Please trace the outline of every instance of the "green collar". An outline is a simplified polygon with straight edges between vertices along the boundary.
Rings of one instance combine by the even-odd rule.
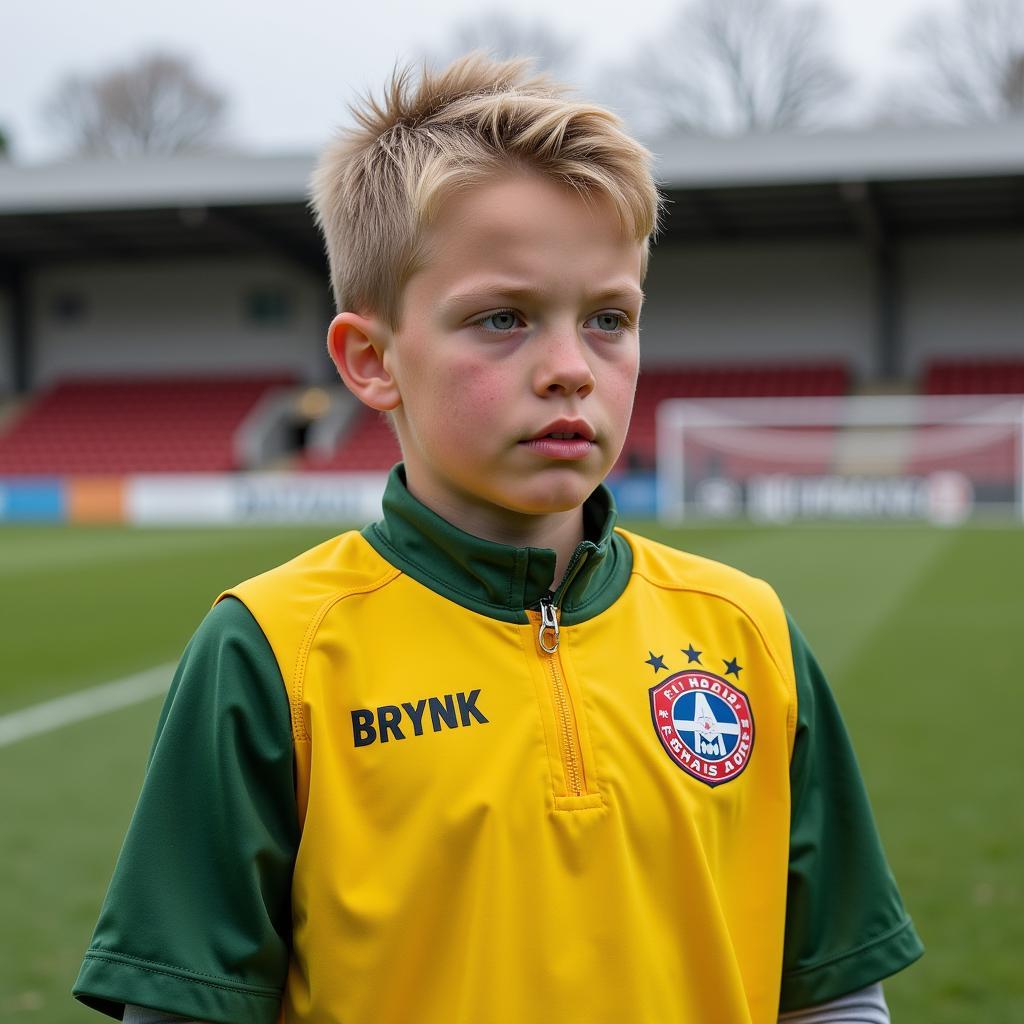
[[[616,514],[611,492],[602,484],[583,505],[585,539],[576,548],[564,577],[552,593],[556,556],[554,550],[502,545],[473,536],[452,525],[416,499],[407,489],[402,463],[390,472],[383,500],[383,519],[366,527],[361,533],[380,555],[425,586],[464,607],[506,622],[527,622],[526,609],[537,609],[542,598],[550,595],[561,610],[561,621],[568,625],[588,619],[609,607],[623,591],[633,565],[630,546],[614,529]]]

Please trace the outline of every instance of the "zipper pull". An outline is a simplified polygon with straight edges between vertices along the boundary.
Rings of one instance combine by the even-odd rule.
[[[554,607],[551,597],[549,596],[540,599],[541,622],[538,634],[539,645],[544,652],[550,655],[557,652],[559,644],[559,633],[558,610]],[[549,643],[548,636],[552,638]]]

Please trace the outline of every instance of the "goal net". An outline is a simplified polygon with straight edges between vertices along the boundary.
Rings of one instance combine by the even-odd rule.
[[[973,518],[1013,518],[1024,522],[1024,398],[1017,396],[882,396],[878,397],[666,400],[657,409],[658,517],[663,522],[747,517],[762,522],[783,523],[803,519],[861,519],[916,520],[951,525]]]

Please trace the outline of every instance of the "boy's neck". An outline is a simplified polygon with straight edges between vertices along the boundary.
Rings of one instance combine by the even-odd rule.
[[[448,522],[464,532],[488,541],[514,547],[550,548],[556,555],[556,568],[550,587],[554,589],[563,577],[573,553],[584,538],[583,509],[579,507],[562,512],[539,515],[528,515],[494,507],[476,507],[454,506],[450,508],[417,492],[415,485],[411,481],[406,485],[414,497]]]

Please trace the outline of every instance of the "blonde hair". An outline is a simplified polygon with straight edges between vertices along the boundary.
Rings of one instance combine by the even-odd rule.
[[[398,328],[403,286],[423,262],[422,237],[445,197],[454,191],[516,169],[532,170],[572,188],[585,197],[598,193],[610,199],[626,236],[644,244],[644,270],[649,240],[657,229],[661,200],[651,174],[651,153],[624,132],[620,119],[602,107],[566,100],[567,88],[542,75],[529,75],[529,60],[495,61],[478,52],[464,56],[439,72],[424,68],[416,82],[410,67],[395,71],[380,103],[371,97],[351,108],[357,126],[340,132],[324,152],[311,179],[312,207],[326,244],[337,310],[372,312]]]

